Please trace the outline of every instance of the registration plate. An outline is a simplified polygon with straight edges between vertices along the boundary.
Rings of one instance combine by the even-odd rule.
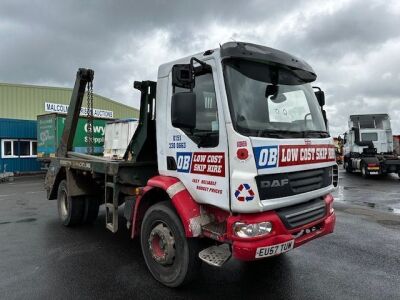
[[[286,252],[290,251],[294,246],[294,240],[292,240],[287,242],[271,246],[257,248],[255,258],[259,258],[268,257],[280,254]]]

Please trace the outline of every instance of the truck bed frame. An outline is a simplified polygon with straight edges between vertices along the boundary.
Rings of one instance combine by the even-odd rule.
[[[118,228],[118,206],[124,202],[126,198],[135,195],[135,188],[145,186],[150,178],[158,174],[155,129],[155,103],[156,83],[151,81],[135,82],[134,87],[141,91],[141,98],[140,115],[138,127],[128,146],[123,160],[112,160],[92,155],[72,152],[72,142],[74,137],[85,90],[86,84],[93,80],[93,71],[89,69],[79,69],[73,91],[62,137],[58,148],[56,157],[52,159],[45,180],[45,185],[48,200],[57,199],[58,187],[62,180],[66,180],[70,197],[89,196],[106,204],[106,227],[115,233]]]

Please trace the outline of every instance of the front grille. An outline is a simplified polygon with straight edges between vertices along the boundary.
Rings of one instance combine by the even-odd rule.
[[[337,187],[338,185],[339,180],[339,176],[338,165],[334,165],[333,168],[333,183],[334,187]]]
[[[326,167],[317,169],[302,171],[287,173],[282,173],[263,175],[256,176],[257,185],[261,200],[280,198],[308,192],[320,189],[328,186],[332,184],[332,167]]]
[[[324,169],[315,169],[317,170],[312,170],[293,173],[288,174],[289,183],[294,193],[298,194],[318,189],[323,186],[324,174]]]
[[[292,206],[283,208],[276,210],[281,220],[288,229],[292,229],[312,222],[318,220],[322,218],[326,215],[326,206],[325,201],[321,198],[317,198],[310,201]]]

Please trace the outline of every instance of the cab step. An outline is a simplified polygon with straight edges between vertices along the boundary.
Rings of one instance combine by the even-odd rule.
[[[106,228],[112,232],[112,233],[116,233],[118,230],[118,211],[119,203],[118,199],[119,195],[119,185],[117,184],[117,180],[116,176],[113,176],[112,181],[108,181],[108,176],[106,171],[105,176],[105,187],[104,194],[106,213]]]
[[[228,244],[224,244],[217,246],[215,245],[205,249],[200,252],[199,253],[199,258],[206,263],[213,266],[220,267],[231,257],[231,252]]]
[[[225,222],[219,223],[213,222],[202,226],[202,231],[203,235],[213,239],[219,241],[223,242],[226,232],[226,224]]]

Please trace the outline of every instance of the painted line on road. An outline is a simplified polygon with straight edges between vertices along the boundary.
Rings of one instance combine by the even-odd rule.
[[[23,193],[6,194],[0,195],[0,197],[5,197],[16,196],[24,194],[33,194],[46,192],[43,190],[40,191],[31,191]]]
[[[12,182],[10,183],[6,183],[7,185],[11,185],[26,186],[30,186],[43,185],[43,183],[42,182],[38,183],[26,183],[16,182]]]

